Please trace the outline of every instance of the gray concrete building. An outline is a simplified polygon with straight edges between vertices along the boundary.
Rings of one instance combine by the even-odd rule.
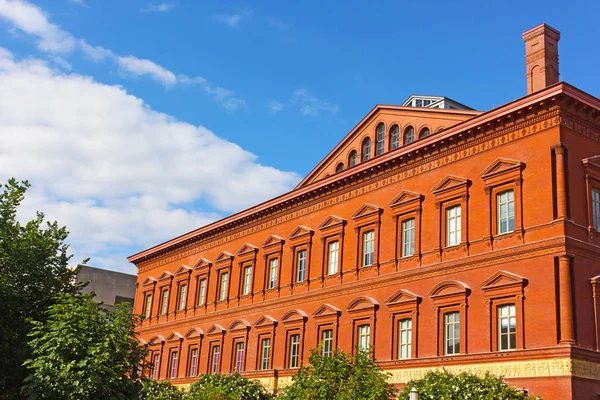
[[[95,300],[103,302],[108,308],[113,308],[115,304],[122,303],[129,303],[133,306],[136,287],[137,276],[129,274],[108,270],[97,268],[87,265],[80,264],[78,273],[76,276],[76,282],[81,283],[89,282],[87,286],[83,289],[84,293],[96,292]]]

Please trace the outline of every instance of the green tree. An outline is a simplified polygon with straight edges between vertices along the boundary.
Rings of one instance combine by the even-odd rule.
[[[190,385],[189,391],[185,395],[184,399],[189,400],[269,400],[273,398],[266,390],[259,381],[246,379],[236,372],[236,373],[224,375],[218,374],[202,375],[199,380]]]
[[[145,379],[142,383],[141,391],[137,400],[182,400],[184,397],[184,393],[168,381],[159,381],[152,379]]]
[[[22,399],[21,388],[28,371],[21,365],[30,355],[27,335],[30,329],[29,319],[41,321],[45,318],[44,312],[54,301],[55,296],[60,293],[74,293],[78,290],[73,283],[74,271],[67,267],[70,257],[67,253],[68,247],[65,243],[68,232],[56,222],[46,222],[43,213],[37,213],[36,218],[24,224],[17,221],[17,211],[23,200],[29,184],[11,179],[5,185],[1,185],[0,202],[0,302],[2,309],[0,316],[0,391],[0,399]]]
[[[466,372],[455,375],[445,370],[439,371],[429,371],[423,378],[408,382],[406,386],[400,394],[399,399],[404,400],[409,400],[409,394],[412,387],[416,388],[419,394],[419,400],[462,400],[466,398],[474,400],[513,400],[540,399],[539,397],[529,397],[526,393],[519,389],[510,386],[499,377],[488,374],[482,377]]]
[[[341,349],[336,350],[332,356],[321,356],[319,349],[312,349],[309,360],[311,365],[301,367],[293,379],[291,385],[285,388],[280,398],[284,400],[384,400],[395,398],[397,390],[387,382],[388,375],[381,369],[368,351],[358,351],[354,356],[344,353]]]
[[[141,387],[140,375],[147,352],[145,347],[138,343],[135,330],[139,320],[138,316],[132,316],[128,307],[119,305],[114,311],[106,310],[100,303],[93,301],[93,294],[79,295],[58,295],[56,304],[49,307],[45,322],[34,322],[29,345],[32,350],[32,358],[25,362],[25,366],[31,370],[31,374],[26,378],[26,390],[30,399],[82,400],[122,399],[135,399]]]

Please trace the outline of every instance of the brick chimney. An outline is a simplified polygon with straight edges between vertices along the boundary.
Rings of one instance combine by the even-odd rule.
[[[526,63],[527,85],[528,94],[541,90],[559,81],[558,42],[560,39],[560,32],[545,24],[540,25],[525,32],[522,36],[526,46]]]

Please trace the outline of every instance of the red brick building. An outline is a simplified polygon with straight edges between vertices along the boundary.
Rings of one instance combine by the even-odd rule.
[[[600,388],[600,156],[600,100],[559,80],[558,51],[559,32],[543,24],[522,35],[526,45],[527,96],[487,112],[478,112],[444,97],[413,96],[402,106],[377,105],[293,191],[129,257],[139,270],[135,309],[147,317],[138,332],[150,345],[155,377],[183,385],[192,382],[197,374],[238,370],[276,390],[288,384],[297,367],[308,360],[309,350],[322,342],[324,353],[339,347],[350,353],[357,346],[373,345],[376,358],[398,386],[441,365],[452,371],[490,372],[504,376],[513,384],[549,399],[596,399]]]

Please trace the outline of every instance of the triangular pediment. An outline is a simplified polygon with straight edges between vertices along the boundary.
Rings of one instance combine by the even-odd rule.
[[[192,328],[186,333],[185,338],[189,339],[192,338],[200,337],[204,336],[204,332],[199,328]]]
[[[524,167],[524,163],[519,161],[505,158],[497,158],[494,162],[484,169],[479,175],[484,179],[490,178],[496,175],[515,170],[520,170]]]
[[[241,256],[251,254],[255,254],[258,250],[258,248],[252,245],[248,244],[244,244],[241,248],[236,254],[237,256]]]
[[[284,239],[278,236],[274,235],[270,235],[262,244],[261,247],[263,247],[263,248],[277,245],[281,246],[285,243]]]
[[[142,286],[146,286],[151,285],[157,282],[157,280],[155,278],[149,277],[147,278],[146,278],[142,285]]]
[[[347,311],[351,312],[367,310],[370,310],[378,307],[378,302],[374,299],[370,297],[365,296],[363,297],[359,297],[351,301],[347,307]]]
[[[311,315],[315,318],[333,316],[338,316],[341,312],[340,310],[333,306],[329,304],[323,304]]]
[[[181,265],[177,271],[176,271],[175,275],[182,275],[188,273],[190,273],[192,269],[189,266],[185,265]]]
[[[346,222],[346,220],[340,217],[334,215],[330,215],[317,227],[321,230],[324,230],[329,229],[335,227],[344,226]]]
[[[173,278],[173,274],[167,271],[164,271],[157,280],[161,281]]]
[[[480,286],[483,290],[502,287],[516,285],[524,285],[526,279],[520,276],[504,271],[497,271],[497,272],[480,284]]]
[[[265,315],[261,317],[253,324],[253,326],[259,328],[257,327],[273,326],[277,324],[277,321],[273,318],[267,315]]]
[[[247,330],[251,327],[250,326],[249,322],[243,319],[239,319],[241,320],[236,320],[232,322],[229,328],[229,331],[236,331]]]
[[[212,262],[205,258],[200,258],[196,264],[195,263],[194,269],[198,269],[203,268],[205,267],[210,268],[212,264]]]
[[[431,189],[432,194],[436,194],[458,188],[461,188],[468,185],[469,181],[467,178],[460,177],[452,175],[447,175]]]
[[[297,310],[291,310],[284,314],[284,315],[281,320],[285,323],[290,322],[303,321],[307,319],[307,314],[302,311],[303,310],[299,310],[295,309]]]
[[[357,210],[353,213],[352,218],[356,220],[370,216],[378,215],[382,212],[382,208],[379,207],[375,205],[367,203],[361,205],[358,210]]]
[[[388,306],[393,306],[405,304],[410,303],[414,303],[419,301],[420,297],[413,293],[406,290],[401,289],[397,291],[384,302]]]
[[[167,341],[175,341],[182,340],[183,338],[183,337],[180,333],[176,332],[173,332],[167,339]]]
[[[391,200],[389,204],[391,208],[397,207],[411,203],[415,202],[419,202],[423,200],[423,195],[418,193],[406,190],[402,190],[398,195]]]
[[[456,281],[445,281],[439,283],[433,287],[429,294],[430,297],[439,297],[455,295],[460,294],[465,294],[469,289],[464,283]]]
[[[207,334],[208,335],[223,334],[225,333],[225,329],[220,325],[218,324],[214,324],[208,329]]]
[[[153,337],[148,341],[149,345],[151,345],[160,343],[164,343],[165,341],[164,337],[162,335],[158,335]]]
[[[289,237],[289,240],[293,240],[302,238],[308,236],[312,236],[315,232],[311,229],[301,225],[298,225],[292,232]]]
[[[233,260],[234,256],[230,253],[225,251],[221,251],[217,257],[215,258],[214,262],[217,263],[229,261],[229,262]]]

